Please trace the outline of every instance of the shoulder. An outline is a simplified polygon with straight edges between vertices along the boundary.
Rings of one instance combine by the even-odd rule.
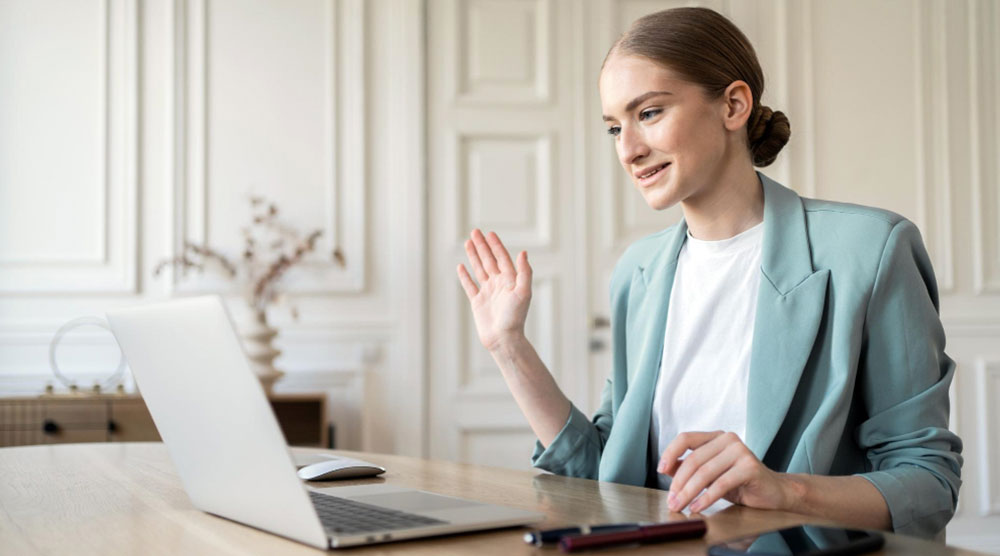
[[[913,223],[901,215],[888,210],[861,205],[814,199],[802,198],[810,244],[815,247],[835,244],[855,252],[876,252],[880,255],[891,237],[903,235],[908,236],[916,235],[919,240],[919,233]]]
[[[863,205],[808,198],[801,198],[807,221],[810,225],[823,226],[858,226],[867,231],[883,230],[887,233],[898,223],[906,220],[903,216],[888,210]]]
[[[802,198],[814,266],[818,268],[829,268],[835,272],[840,269],[842,274],[853,275],[859,278],[863,275],[866,281],[873,280],[883,266],[903,259],[929,265],[920,233],[915,224],[901,215],[885,209],[840,202]]]
[[[648,266],[653,258],[665,248],[669,239],[676,233],[679,223],[662,230],[644,237],[632,243],[625,251],[616,263],[612,276],[611,285],[612,291],[617,291],[628,287],[632,276],[637,268],[644,268]]]

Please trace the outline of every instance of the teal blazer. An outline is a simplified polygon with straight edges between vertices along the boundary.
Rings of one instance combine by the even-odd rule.
[[[803,198],[758,172],[764,194],[764,230],[761,269],[748,384],[746,444],[765,465],[776,471],[825,475],[858,475],[872,482],[888,503],[894,531],[928,537],[937,536],[954,514],[960,483],[962,441],[949,430],[949,387],[956,365],[944,352],[945,338],[938,312],[938,294],[932,267],[916,226],[897,214],[873,208]],[[679,252],[688,230],[683,222],[634,243],[619,260],[610,284],[614,364],[602,394],[602,404],[591,420],[573,405],[568,421],[547,448],[536,442],[532,464],[558,474],[655,487],[655,455],[649,445],[652,400],[660,366],[669,300]]]

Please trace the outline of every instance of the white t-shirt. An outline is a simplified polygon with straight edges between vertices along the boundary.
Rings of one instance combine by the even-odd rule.
[[[651,444],[657,451],[651,455],[654,466],[665,449],[679,432],[720,430],[735,432],[745,442],[747,389],[760,270],[763,227],[762,223],[731,238],[718,241],[697,240],[689,234],[678,256],[678,263],[670,298],[661,366],[654,394],[651,423]],[[669,488],[670,476],[658,475],[659,488]],[[720,499],[721,504],[712,505],[714,511],[730,504]]]

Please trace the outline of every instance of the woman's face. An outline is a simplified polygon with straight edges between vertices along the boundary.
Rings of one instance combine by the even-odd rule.
[[[700,86],[682,80],[675,72],[644,57],[614,53],[607,61],[601,74],[599,84],[603,115],[609,132],[613,137],[620,162],[650,207],[660,211],[683,201],[692,201],[718,180],[723,168],[727,145],[727,131],[724,119],[726,108],[724,100],[709,101]]]

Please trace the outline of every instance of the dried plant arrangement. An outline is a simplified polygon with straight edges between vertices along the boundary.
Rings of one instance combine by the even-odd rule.
[[[281,278],[288,270],[301,263],[306,255],[315,251],[322,230],[316,229],[304,235],[297,229],[281,221],[278,217],[279,210],[276,204],[263,197],[250,196],[251,224],[242,229],[244,244],[241,256],[235,259],[210,246],[186,242],[181,253],[173,258],[159,262],[152,273],[156,278],[168,267],[184,276],[193,271],[203,273],[208,266],[213,266],[228,278],[240,281],[245,299],[254,313],[262,313],[272,304],[283,301],[283,294],[280,287]],[[330,258],[342,268],[345,264],[345,258],[339,247],[334,247]],[[297,309],[293,306],[291,310],[293,318],[298,318]]]

